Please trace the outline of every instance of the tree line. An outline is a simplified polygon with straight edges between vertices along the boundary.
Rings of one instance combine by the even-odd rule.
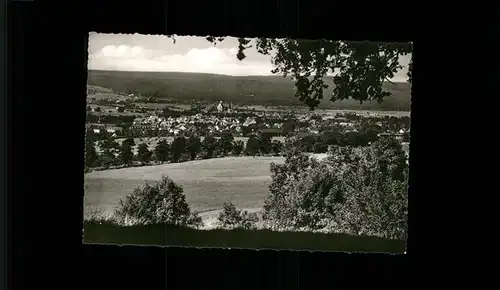
[[[120,144],[107,133],[99,137],[89,132],[86,141],[85,168],[121,166],[129,167],[135,165],[161,164],[167,162],[175,163],[199,159],[208,159],[216,157],[235,156],[243,155],[248,156],[268,155],[279,156],[285,154],[284,148],[297,147],[301,152],[320,153],[327,153],[330,146],[353,147],[366,147],[380,139],[379,135],[380,131],[370,130],[354,132],[355,131],[329,130],[318,133],[300,132],[289,134],[284,143],[272,139],[272,134],[251,134],[246,143],[240,140],[235,140],[231,133],[220,134],[218,139],[213,134],[209,135],[202,140],[197,136],[177,136],[170,145],[165,139],[158,142],[152,151],[146,143],[136,144],[133,138],[127,138]],[[409,133],[404,133],[401,142],[409,142]],[[133,155],[133,148],[137,144],[137,155]],[[96,145],[102,150],[99,154],[96,149]]]
[[[127,138],[120,144],[112,138],[107,138],[103,140],[95,141],[90,138],[86,138],[85,155],[85,166],[86,170],[96,167],[101,167],[108,168],[112,166],[132,166],[137,163],[143,165],[154,164],[161,164],[167,162],[175,163],[199,159],[207,159],[224,156],[237,156],[244,155],[248,156],[267,155],[279,155],[282,151],[282,142],[275,140],[271,140],[270,136],[264,134],[254,135],[250,136],[246,143],[240,140],[235,140],[232,134],[224,134],[221,138],[216,138],[210,135],[201,140],[201,138],[196,136],[185,137],[181,136],[176,137],[170,145],[165,139],[158,142],[153,150],[149,150],[147,143],[136,144],[133,138]],[[137,145],[137,155],[133,155],[133,147]],[[96,145],[101,149],[100,153],[97,152]]]

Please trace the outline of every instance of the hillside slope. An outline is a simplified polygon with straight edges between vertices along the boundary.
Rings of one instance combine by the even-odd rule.
[[[110,88],[117,92],[129,89],[133,91],[150,92],[158,91],[161,98],[170,98],[178,100],[188,100],[193,99],[210,101],[210,102],[219,100],[244,104],[265,105],[302,105],[294,96],[295,90],[294,83],[291,79],[280,76],[232,76],[212,74],[168,72],[140,72],[118,71],[99,71],[89,70],[88,75],[88,85]],[[360,104],[352,99],[331,103],[326,96],[319,108],[344,109],[381,110],[394,110],[409,111],[410,105],[410,88],[408,83],[399,83],[393,84],[387,83],[383,86],[392,94],[383,103],[371,102]],[[330,76],[324,79],[331,88],[333,80]],[[325,95],[332,89],[330,88]]]

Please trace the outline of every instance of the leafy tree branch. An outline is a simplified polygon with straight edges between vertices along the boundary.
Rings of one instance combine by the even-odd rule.
[[[290,76],[295,82],[296,91],[295,96],[302,102],[312,109],[316,108],[325,95],[328,86],[324,82],[323,78],[329,73],[335,72],[333,79],[335,86],[326,94],[332,102],[351,98],[360,102],[369,101],[382,102],[390,93],[383,90],[382,85],[391,78],[403,67],[399,62],[399,57],[410,54],[412,50],[412,43],[387,43],[363,41],[307,40],[258,38],[254,39],[238,38],[239,45],[236,57],[241,61],[245,59],[245,50],[252,47],[262,54],[271,56],[274,68],[271,73],[281,75],[285,77]],[[223,41],[224,37],[207,36],[207,40],[215,45]],[[411,84],[412,79],[411,74],[412,63],[410,60],[408,76],[408,80]]]

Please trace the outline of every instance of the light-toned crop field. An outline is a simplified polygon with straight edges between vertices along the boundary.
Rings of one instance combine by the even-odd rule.
[[[365,110],[346,110],[328,109],[324,109],[318,108],[313,112],[325,116],[331,116],[333,117],[339,114],[354,113],[365,116],[394,116],[399,117],[406,116],[410,116],[410,111],[387,111]],[[258,106],[247,106],[244,108],[251,109],[255,109],[256,111],[271,112],[284,112],[307,113],[311,112],[306,108],[297,107],[275,106],[270,107]]]
[[[168,104],[154,103],[150,103],[134,102],[134,106],[135,105],[141,108],[148,109],[162,109],[168,106],[166,105]]]
[[[180,111],[184,110],[188,110],[192,107],[190,105],[180,104],[176,104],[156,103],[148,103],[138,102],[134,102],[135,105],[141,108],[150,109],[162,109],[167,108]]]
[[[326,116],[331,116],[333,117],[339,114],[351,113],[355,113],[359,115],[367,116],[393,116],[397,117],[410,116],[410,112],[408,111],[385,111],[363,110],[335,110],[323,109],[320,109],[316,110],[317,113]]]
[[[145,181],[158,181],[164,173],[184,188],[184,192],[188,202],[195,211],[204,212],[219,209],[225,201],[231,201],[239,208],[261,208],[268,193],[268,187],[270,183],[270,162],[283,163],[284,157],[226,157],[180,163],[109,170],[92,172],[85,175],[85,189],[84,208],[86,212],[98,209],[110,211],[118,205],[120,199],[126,195],[131,193],[136,186],[143,185]]]
[[[119,200],[133,191],[137,186],[144,185],[145,181],[155,182],[159,180],[163,174],[167,175],[184,188],[184,192],[188,202],[194,211],[204,212],[208,214],[205,218],[215,215],[225,201],[230,201],[239,208],[251,211],[259,210],[263,205],[268,193],[268,187],[271,181],[270,168],[271,163],[283,164],[285,157],[227,157],[152,166],[137,167],[99,171],[95,171],[85,174],[84,183],[85,188],[84,211],[88,213],[97,210],[102,210],[106,212],[111,212],[119,204]],[[326,154],[310,154],[319,159],[325,158]]]

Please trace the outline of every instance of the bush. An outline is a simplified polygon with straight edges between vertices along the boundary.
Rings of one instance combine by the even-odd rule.
[[[175,183],[167,176],[163,176],[160,181],[152,185],[147,183],[142,187],[135,188],[133,193],[120,200],[119,206],[115,213],[116,218],[122,223],[130,224],[149,224],[162,223],[185,226],[189,225],[197,227],[201,225],[201,218],[196,214],[191,212],[190,208],[183,193],[183,188]]]
[[[296,181],[290,185],[290,193],[288,198],[291,209],[293,218],[289,221],[293,228],[305,228],[310,230],[314,230],[323,228],[329,223],[326,221],[334,219],[335,213],[344,199],[344,188],[340,177],[323,162],[317,166],[304,171]]]
[[[280,229],[287,228],[293,225],[293,222],[296,211],[291,198],[293,187],[289,185],[297,182],[301,177],[304,172],[319,165],[318,160],[309,157],[301,152],[296,148],[287,149],[285,163],[283,164],[276,164],[272,163],[270,167],[272,181],[269,187],[269,194],[264,203],[263,220],[266,226],[275,229]]]
[[[354,175],[355,182],[351,182],[352,187],[345,193],[346,199],[341,209],[336,213],[335,228],[339,231],[350,234],[366,235],[405,240],[407,236],[407,200],[408,198],[407,181],[399,181],[387,179],[380,177],[373,179],[369,185],[362,184],[366,181],[358,175]]]
[[[237,140],[233,142],[233,154],[237,156],[238,156],[243,152],[245,147],[245,143],[244,142],[240,140]]]
[[[256,229],[256,223],[258,222],[258,218],[257,214],[253,213],[249,213],[246,211],[237,210],[235,206],[230,202],[224,202],[222,211],[218,214],[217,219],[217,223],[218,227],[222,228],[231,229],[235,228],[252,229]]]
[[[100,209],[95,209],[84,215],[84,219],[85,223],[93,224],[106,225],[118,225],[118,223],[114,216],[111,214],[107,213]]]
[[[323,230],[340,233],[369,235],[395,239],[405,239],[407,235],[408,169],[404,152],[396,141],[388,139],[375,142],[372,146],[359,148],[332,146],[327,159],[323,161],[314,161],[296,150],[289,150],[284,165],[271,164],[271,177],[270,194],[265,201],[263,219],[266,226],[274,229],[313,230]]]

